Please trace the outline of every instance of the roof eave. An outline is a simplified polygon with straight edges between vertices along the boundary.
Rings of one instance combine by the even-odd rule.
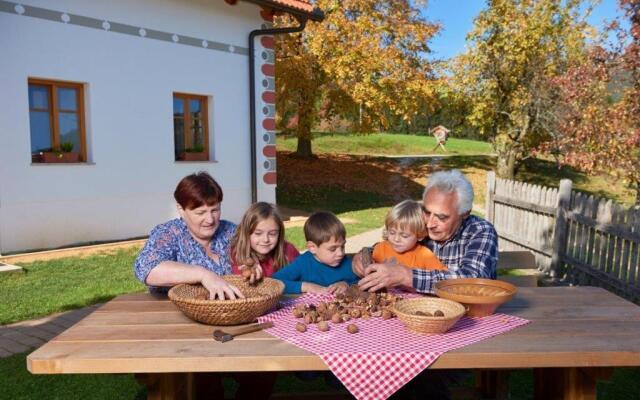
[[[318,22],[323,21],[325,16],[323,11],[315,6],[312,12],[310,13],[297,8],[279,4],[275,3],[271,1],[263,0],[243,0],[256,4],[276,10],[288,13],[292,15],[297,18],[308,19]]]

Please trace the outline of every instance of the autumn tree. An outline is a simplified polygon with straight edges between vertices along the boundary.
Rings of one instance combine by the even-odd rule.
[[[470,102],[470,110],[466,121],[492,142],[498,157],[496,172],[499,177],[513,179],[517,166],[539,142],[548,136],[549,129],[543,116],[553,105],[553,89],[548,86],[549,79],[563,71],[572,60],[582,56],[588,25],[583,21],[590,7],[582,11],[580,0],[487,0],[487,6],[475,19],[474,26],[467,36],[467,51],[454,60],[452,85]]]
[[[389,115],[395,115],[407,120],[433,103],[432,70],[425,56],[429,51],[428,43],[439,27],[426,21],[410,0],[318,0],[315,4],[325,12],[324,22],[308,25],[302,33],[276,37],[276,85],[279,128],[294,130],[298,140],[297,155],[306,158],[312,155],[311,141],[312,137],[311,129],[320,115],[327,118],[336,115],[349,117],[353,122],[353,130],[363,132],[379,126],[386,128],[389,124]],[[292,26],[293,22],[285,16],[276,19],[276,26]]]
[[[540,148],[548,152],[554,148],[562,155],[561,162],[578,168],[588,173],[601,172],[611,173],[624,179],[635,189],[636,195],[635,204],[640,207],[640,0],[620,0],[619,3],[630,23],[630,28],[628,32],[622,29],[620,24],[614,23],[610,31],[615,33],[616,43],[595,45],[589,52],[589,57],[582,63],[571,67],[563,74],[553,80],[553,84],[557,89],[560,100],[557,111],[557,134],[553,142],[544,143]]]

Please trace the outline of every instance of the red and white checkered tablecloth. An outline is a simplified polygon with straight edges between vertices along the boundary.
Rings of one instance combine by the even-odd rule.
[[[347,323],[337,324],[330,323],[330,330],[326,332],[319,331],[316,325],[309,325],[306,332],[300,333],[295,328],[295,324],[302,321],[293,316],[291,310],[297,303],[314,304],[332,299],[332,296],[307,294],[285,303],[283,308],[259,318],[260,322],[269,321],[274,322],[275,327],[265,330],[270,334],[320,356],[329,368],[357,400],[382,400],[387,398],[435,361],[441,354],[508,331],[528,323],[528,320],[503,314],[496,314],[482,318],[462,317],[454,327],[444,334],[436,335],[421,335],[408,331],[399,319],[384,320],[378,318],[350,320],[360,328],[358,334],[351,334],[346,331]]]

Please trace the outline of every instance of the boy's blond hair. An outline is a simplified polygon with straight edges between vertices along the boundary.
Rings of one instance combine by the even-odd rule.
[[[319,247],[323,243],[327,242],[334,238],[337,240],[346,240],[346,229],[342,223],[333,213],[325,211],[320,211],[312,214],[307,220],[304,225],[304,232],[306,241],[312,242]]]
[[[427,233],[426,225],[423,216],[423,208],[421,204],[412,200],[405,200],[395,205],[388,213],[385,219],[385,230],[384,235],[386,240],[386,232],[391,228],[396,227],[402,229],[406,229],[415,234],[420,238],[425,237]]]

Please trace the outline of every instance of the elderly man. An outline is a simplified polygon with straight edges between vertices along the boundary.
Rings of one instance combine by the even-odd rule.
[[[374,291],[384,288],[399,286],[413,287],[417,291],[423,293],[433,293],[437,281],[455,278],[484,278],[495,279],[498,249],[496,232],[492,224],[481,218],[470,215],[474,196],[473,189],[467,178],[458,170],[436,172],[430,177],[423,194],[424,215],[429,236],[422,242],[441,260],[448,270],[427,270],[400,268],[396,265],[380,264],[371,264],[364,269],[359,254],[353,260],[353,270],[361,279],[358,285],[364,290]]]

